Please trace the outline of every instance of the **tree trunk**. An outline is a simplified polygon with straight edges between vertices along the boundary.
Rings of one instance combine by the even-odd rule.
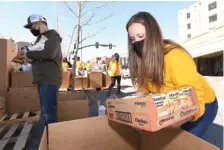
[[[81,28],[80,24],[81,16],[81,2],[77,2],[78,15],[77,20],[77,33],[76,44],[76,48],[75,52],[73,65],[72,78],[72,90],[73,92],[75,88],[75,84],[76,70],[76,65],[78,52],[80,39],[80,32]]]

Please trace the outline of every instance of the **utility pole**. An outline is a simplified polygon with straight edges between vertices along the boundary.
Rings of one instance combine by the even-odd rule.
[[[80,36],[81,24],[80,26],[81,22],[81,2],[78,1],[77,4],[78,11],[77,14],[77,32],[76,43],[75,52],[73,65],[72,80],[72,92],[74,91],[75,85],[76,69],[76,64],[77,60],[76,60],[77,58],[79,46],[80,40]]]

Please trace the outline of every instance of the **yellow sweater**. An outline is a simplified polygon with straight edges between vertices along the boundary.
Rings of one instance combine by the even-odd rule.
[[[87,63],[86,66],[86,68],[87,70],[91,70],[93,66],[91,63]]]
[[[109,67],[108,72],[109,76],[120,76],[121,74],[122,69],[121,68],[121,63],[119,60],[118,64],[116,60],[113,60],[109,62]]]
[[[67,62],[62,62],[62,68],[63,72],[67,71],[68,67],[68,66]]]
[[[83,68],[84,68],[84,63],[81,61],[77,61],[76,64],[76,68],[80,69]]]
[[[194,116],[194,120],[196,120],[201,117],[204,113],[205,109],[205,104],[208,104],[213,102],[215,98],[215,93],[214,91],[203,76],[198,73],[194,61],[186,52],[179,48],[175,48],[167,54],[165,56],[164,60],[165,64],[164,69],[165,73],[164,80],[164,85],[160,88],[149,82],[147,88],[139,87],[138,86],[138,90],[149,91],[147,92],[154,93],[158,93],[165,92],[179,88],[189,86],[194,88],[196,92],[198,101],[200,106],[200,112],[198,113]]]

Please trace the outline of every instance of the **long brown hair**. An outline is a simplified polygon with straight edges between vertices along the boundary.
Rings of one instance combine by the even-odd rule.
[[[143,52],[143,53],[142,57],[139,57],[133,49],[132,44],[132,43],[129,37],[128,38],[128,42],[129,56],[128,58],[130,74],[133,84],[135,84],[137,78],[137,83],[142,86],[147,86],[149,80],[150,81],[159,86],[161,86],[164,82],[164,55],[173,49],[177,47],[178,47],[184,50],[184,48],[178,44],[170,40],[164,39],[166,40],[163,39],[161,30],[156,20],[150,13],[146,12],[139,12],[131,17],[128,22],[126,26],[126,30],[128,31],[129,26],[134,23],[139,23],[143,25],[144,25],[146,33],[144,41]],[[170,46],[165,50],[163,46],[167,44],[171,44],[173,46]]]
[[[119,62],[119,59],[120,57],[118,53],[115,53],[114,56],[117,63]]]

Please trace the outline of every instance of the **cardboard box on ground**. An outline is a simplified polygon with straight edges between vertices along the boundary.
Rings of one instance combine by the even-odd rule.
[[[107,72],[103,72],[103,87],[109,87],[111,83],[111,77],[109,76]]]
[[[89,109],[89,104],[88,100],[84,94],[83,92],[76,92],[72,93],[60,93],[58,99],[58,120],[61,121],[75,120],[76,119],[86,118],[88,117]]]
[[[28,72],[16,71],[15,73],[13,70],[12,75],[12,85],[13,89],[15,87],[32,87],[37,85],[32,84],[33,79],[31,70],[30,72]]]
[[[35,112],[40,110],[40,102],[37,87],[21,87],[17,88],[10,88],[9,92],[8,92],[6,104],[7,109],[6,109],[8,114],[23,112],[31,111]]]
[[[6,113],[5,102],[5,98],[4,97],[0,97],[0,118],[2,118]]]
[[[76,76],[75,79],[75,89],[78,90],[85,88],[83,89],[85,89],[89,87],[89,75],[86,76],[88,77],[82,76]]]
[[[103,86],[103,76],[101,71],[91,71],[89,74],[89,78],[90,82],[89,80],[90,84],[90,88],[102,88]]]
[[[52,124],[49,125],[49,145],[47,145],[47,141],[46,130],[44,131],[39,148],[39,150],[67,150],[71,149],[80,150],[218,150],[218,148],[212,145],[207,142],[179,129],[163,129],[156,132],[152,132],[142,131],[141,134],[133,128],[125,125],[119,124],[115,122],[110,121],[104,116],[102,117],[95,117],[64,122]]]
[[[66,91],[69,87],[70,83],[70,74],[71,76],[70,71],[66,71],[62,73],[62,83],[60,89],[61,90],[66,89]]]

